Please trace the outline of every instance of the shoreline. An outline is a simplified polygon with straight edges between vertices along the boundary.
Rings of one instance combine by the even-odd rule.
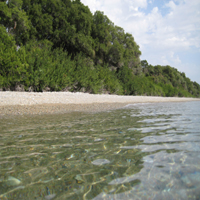
[[[92,94],[77,92],[79,93],[65,92],[45,92],[41,93],[27,92],[9,92],[0,92],[0,117],[10,115],[30,115],[53,114],[60,114],[72,112],[97,112],[116,109],[121,108],[128,104],[145,103],[175,102],[200,101],[200,98],[173,97],[167,97],[145,96],[122,96],[118,95],[98,94]]]

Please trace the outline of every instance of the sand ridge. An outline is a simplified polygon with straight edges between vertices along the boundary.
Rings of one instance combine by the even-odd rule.
[[[77,92],[78,93],[66,92],[42,92],[37,93],[33,92],[0,92],[0,106],[13,105],[28,105],[49,104],[80,104],[101,103],[136,103],[157,102],[172,102],[189,101],[193,101],[200,100],[200,99],[196,98],[190,98],[170,97],[166,97],[144,96],[122,96],[118,95],[98,94],[92,94]]]
[[[5,92],[0,92],[0,115],[13,115],[36,114],[43,114],[62,113],[76,111],[88,111],[86,112],[114,109],[122,107],[128,104],[141,103],[169,102],[197,101],[199,101],[199,98],[190,98],[168,97],[134,96],[107,95],[109,94],[92,94],[77,92],[78,93],[66,92],[42,92],[37,93],[33,92],[13,92],[7,91]]]

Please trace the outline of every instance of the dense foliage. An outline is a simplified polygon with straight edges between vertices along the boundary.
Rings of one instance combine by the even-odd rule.
[[[133,95],[183,96],[190,96],[199,97],[200,86],[198,83],[190,81],[184,74],[169,66],[153,66],[148,64],[147,61],[140,61],[141,52],[132,35],[124,31],[121,27],[115,26],[103,12],[97,11],[92,15],[88,7],[84,5],[78,0],[0,0],[0,90],[48,91],[78,91],[94,93],[109,93]]]

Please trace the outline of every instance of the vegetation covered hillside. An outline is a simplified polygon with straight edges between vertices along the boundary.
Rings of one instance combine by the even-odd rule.
[[[137,44],[131,34],[125,32],[121,27],[115,26],[103,12],[96,11],[93,15],[88,7],[84,5],[78,0],[7,0],[2,0],[0,3],[0,90],[48,91],[80,91],[94,93],[109,93],[133,95],[149,95],[172,96],[190,96],[199,97],[200,85],[195,82],[190,81],[184,74],[169,66],[151,66],[145,61],[140,61],[140,57],[141,53]]]

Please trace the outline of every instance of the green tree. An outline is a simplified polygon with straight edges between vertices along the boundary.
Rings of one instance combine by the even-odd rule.
[[[113,65],[117,67],[120,67],[121,65],[122,60],[123,62],[123,56],[124,50],[122,44],[121,46],[117,39],[115,39],[112,46],[110,48],[108,52],[108,58],[109,64],[110,62],[112,66]]]
[[[7,88],[14,87],[17,82],[19,82],[19,76],[21,72],[22,70],[23,72],[23,66],[17,54],[17,47],[14,39],[12,35],[8,34],[5,27],[1,25],[0,26],[0,87]]]
[[[7,32],[14,35],[17,46],[18,44],[25,43],[29,38],[29,31],[31,28],[31,24],[26,13],[22,8],[23,1],[21,0],[8,0],[10,1],[6,1],[0,2],[0,23],[9,31]]]
[[[106,59],[109,49],[111,45],[111,36],[110,31],[113,24],[103,12],[97,11],[96,11],[93,17],[93,22],[92,31],[91,35],[95,42],[95,48],[96,54],[98,57],[98,59],[101,59],[104,63],[106,60]]]
[[[134,68],[136,66],[140,67],[140,60],[139,55],[140,57],[141,53],[139,49],[139,47],[134,40],[133,36],[131,34],[127,33],[126,32],[124,46],[125,47],[124,56],[125,59],[128,67],[130,68]]]

